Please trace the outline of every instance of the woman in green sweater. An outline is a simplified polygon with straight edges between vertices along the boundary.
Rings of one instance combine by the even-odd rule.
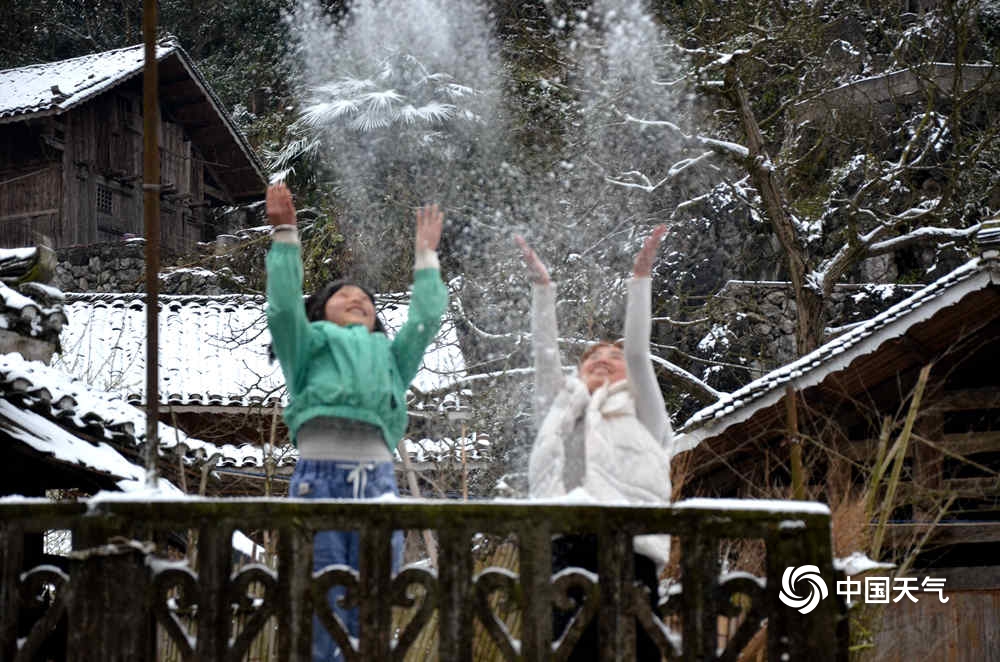
[[[371,498],[397,493],[392,454],[404,434],[407,422],[405,392],[420,367],[425,350],[437,333],[447,305],[447,290],[442,281],[436,253],[444,217],[435,204],[419,209],[416,214],[415,270],[408,319],[390,342],[376,314],[373,294],[358,284],[339,280],[322,287],[302,305],[303,270],[292,195],[283,183],[268,188],[266,204],[268,219],[273,228],[273,244],[267,256],[267,316],[274,350],[283,371],[289,402],[283,415],[300,456],[288,488],[291,498]],[[337,564],[358,568],[359,533],[350,531],[318,531],[314,544],[314,570]],[[343,659],[341,652],[324,627],[313,618],[313,662]],[[331,607],[352,637],[358,634],[358,609],[344,609],[337,604],[344,588],[336,588],[327,596]],[[402,533],[393,535],[393,567],[398,569],[402,553]]]

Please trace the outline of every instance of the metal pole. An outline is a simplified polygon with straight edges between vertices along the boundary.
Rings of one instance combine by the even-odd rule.
[[[160,241],[160,164],[158,140],[159,123],[157,46],[156,41],[157,13],[156,0],[143,0],[143,30],[145,49],[143,94],[144,135],[143,175],[146,278],[146,327],[147,331],[146,350],[146,453],[147,487],[155,487],[157,482],[159,397],[158,390],[158,285]]]

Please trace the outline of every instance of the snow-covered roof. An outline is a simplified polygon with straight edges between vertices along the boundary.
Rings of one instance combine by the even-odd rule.
[[[127,460],[117,449],[105,442],[92,443],[76,436],[46,417],[27,409],[22,409],[5,399],[0,399],[0,430],[11,437],[29,446],[40,454],[51,455],[54,459],[67,464],[80,466],[100,473],[104,473],[116,480],[141,481],[145,475],[143,468]]]
[[[278,364],[268,361],[269,334],[264,313],[265,298],[251,295],[165,295],[160,297],[160,403],[176,406],[246,407],[285,405],[284,380]],[[56,361],[61,368],[104,389],[121,394],[129,403],[145,403],[145,297],[141,294],[66,294],[65,312],[69,321],[62,335],[62,353]],[[413,385],[422,392],[438,390],[464,375],[464,363],[453,322],[446,321],[429,350]],[[406,295],[378,296],[378,313],[392,335],[407,318]]]
[[[63,112],[101,93],[142,72],[144,63],[144,45],[138,45],[59,61],[36,64],[0,71],[0,122],[24,119],[28,116],[39,114],[50,114]],[[157,59],[162,60],[178,48],[174,42],[161,42],[157,47]]]
[[[62,113],[143,73],[145,45],[139,45],[53,62],[36,64],[0,71],[0,123],[21,121],[33,117]],[[181,46],[171,38],[158,42],[156,53],[157,61],[161,63],[174,56],[189,77],[196,83],[262,182],[266,181],[263,166],[245,138],[235,125],[222,103]]]
[[[35,361],[27,361],[19,353],[0,355],[0,394],[2,401],[13,404],[17,410],[30,411],[63,430],[70,436],[91,438],[98,446],[105,444],[121,449],[137,446],[145,440],[145,412],[127,403],[120,394],[103,390],[58,368]],[[171,450],[180,454],[189,462],[201,457],[219,456],[219,467],[263,467],[265,449],[251,444],[235,445],[217,445],[189,436],[181,430],[160,422],[159,431],[161,452]],[[69,443],[66,435],[51,434],[51,427],[43,426],[41,434],[51,440],[50,451],[58,458],[66,462],[68,457],[78,457],[80,463],[85,464],[94,451],[83,452],[83,446]],[[294,453],[275,453],[274,459],[278,466],[295,462]],[[122,475],[109,466],[103,469],[115,475]],[[89,446],[95,445],[78,439]]]
[[[426,438],[420,439],[405,438],[399,446],[405,448],[411,461],[417,463],[458,462],[479,462],[492,460],[491,444],[488,436],[484,434],[473,433],[469,435],[456,438],[444,437],[437,439]]]
[[[0,328],[12,331],[24,336],[49,340],[57,338],[66,321],[64,311],[58,303],[60,292],[47,286],[35,283],[22,284],[19,288],[32,296],[28,296],[0,282]]]
[[[813,351],[721,398],[711,405],[697,412],[685,422],[676,440],[675,453],[695,448],[703,439],[720,434],[731,426],[749,419],[756,412],[774,404],[782,398],[788,384],[799,390],[820,383],[828,374],[846,367],[860,357],[873,353],[885,342],[902,335],[913,325],[930,318],[943,309],[955,304],[968,294],[991,284],[1000,286],[1000,262],[994,253],[971,261],[916,292],[906,299]]]
[[[47,249],[29,247],[13,249],[0,249],[0,271],[5,275],[0,281],[0,330],[8,330],[22,336],[35,338],[54,343],[66,321],[61,305],[64,296],[58,289],[36,282],[15,283],[26,277],[42,258],[40,252]]]

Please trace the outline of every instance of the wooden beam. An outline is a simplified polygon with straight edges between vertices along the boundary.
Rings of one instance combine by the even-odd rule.
[[[984,432],[950,433],[928,438],[955,455],[968,456],[978,453],[991,452],[1000,452],[1000,431],[988,431]],[[838,446],[836,450],[849,459],[861,462],[870,461],[874,459],[877,440],[853,440]]]
[[[964,499],[994,499],[1000,496],[1000,477],[977,477],[975,478],[960,478],[943,480],[940,487],[933,489],[922,486],[916,486],[910,482],[901,482],[899,486],[899,503],[909,503],[914,497],[937,496],[953,496]]]
[[[47,209],[39,210],[8,215],[0,217],[0,222],[18,220],[59,213],[59,208],[51,208]]]
[[[989,431],[987,432],[956,433],[941,435],[941,445],[954,453],[965,456],[985,452],[1000,452],[1000,431]]]
[[[940,579],[945,579],[944,593],[947,598],[949,591],[986,590],[995,590],[1000,589],[1000,566],[974,566],[972,567],[959,567],[922,569],[919,573],[911,573],[910,576],[916,576],[918,585],[923,582],[925,577]]]
[[[956,390],[947,392],[935,400],[935,406],[944,411],[953,411],[981,409],[1000,409],[1000,391],[994,386],[984,388]]]
[[[891,547],[900,547],[912,544],[920,540],[929,529],[933,530],[928,540],[929,545],[937,546],[976,543],[991,543],[1000,542],[1000,520],[990,522],[951,522],[934,524],[930,523],[896,523],[887,525],[887,538]]]

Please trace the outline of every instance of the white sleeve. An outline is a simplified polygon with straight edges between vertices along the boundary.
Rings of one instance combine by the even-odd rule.
[[[563,377],[560,362],[557,334],[557,324],[555,306],[556,285],[550,282],[544,285],[532,284],[532,315],[531,320],[535,375],[535,414],[539,427],[563,383]]]
[[[672,446],[672,429],[663,398],[649,354],[651,327],[651,279],[647,277],[629,279],[627,286],[627,299],[625,325],[625,354],[628,378],[636,404],[638,418],[651,434],[669,450]]]

